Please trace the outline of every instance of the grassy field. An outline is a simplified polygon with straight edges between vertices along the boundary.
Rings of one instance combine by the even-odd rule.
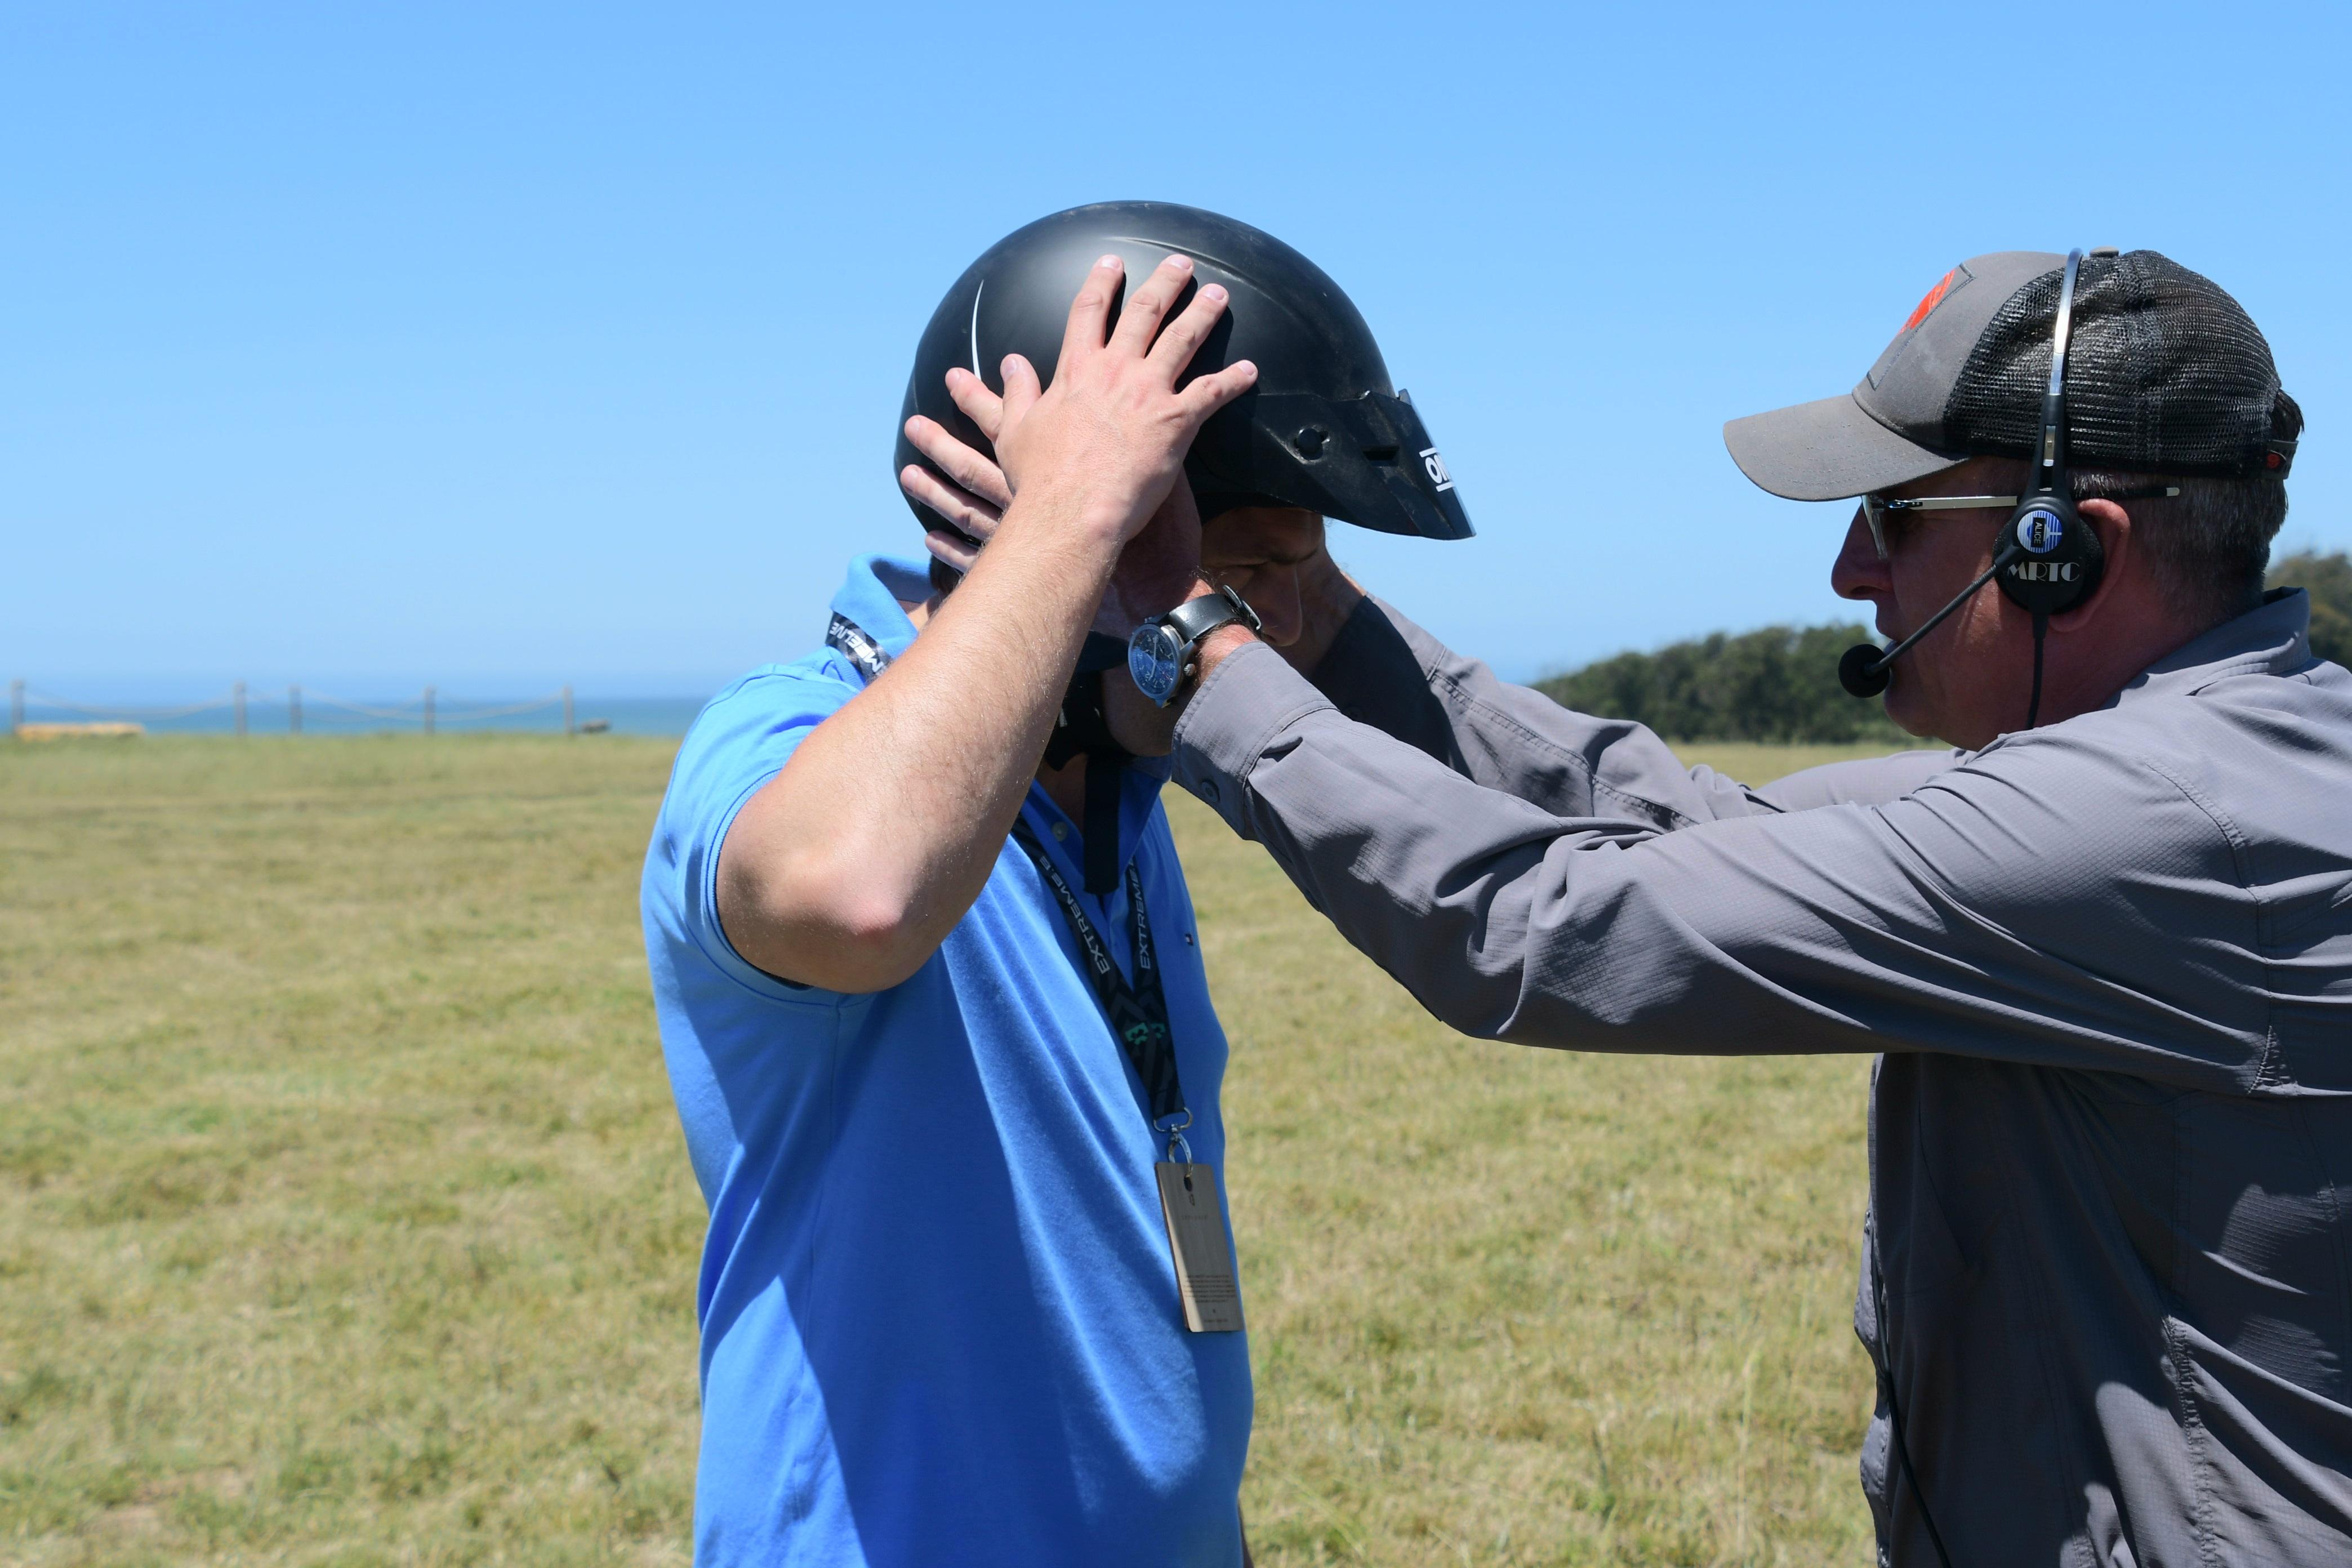
[[[659,1061],[635,921],[636,868],[670,751],[657,741],[488,738],[278,741],[167,740],[0,746],[0,1563],[532,1563],[685,1562],[697,1425],[692,1288],[702,1220]],[[1261,1563],[1864,1563],[1870,1552],[1853,1469],[1870,1376],[1847,1325],[1863,1194],[1863,1061],[1585,1059],[1453,1037],[1332,936],[1257,852],[1171,793],[1233,1058],[1230,1182],[1257,1361],[1258,1421],[1244,1501]],[[1703,747],[1696,754],[1751,781],[1838,753]]]

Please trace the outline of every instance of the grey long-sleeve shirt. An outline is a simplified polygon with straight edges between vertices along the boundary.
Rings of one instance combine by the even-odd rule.
[[[2306,599],[2286,593],[2144,671],[2108,708],[1964,753],[1922,752],[1813,770],[1758,791],[1679,763],[1643,728],[1576,715],[1453,654],[1390,608],[1366,604],[1311,686],[1262,646],[1236,651],[1197,693],[1177,731],[1176,777],[1270,851],[1318,910],[1444,1021],[1472,1035],[1564,1048],[1703,1054],[1872,1051],[1871,1205],[1855,1328],[1886,1373],[1861,1463],[1885,1561],[1934,1563],[1917,1498],[1890,1455],[1890,1392],[1927,1505],[1956,1565],[2352,1563],[2352,674],[2308,655]]]

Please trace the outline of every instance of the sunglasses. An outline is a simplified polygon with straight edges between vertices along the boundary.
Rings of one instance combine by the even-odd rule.
[[[1859,500],[1879,561],[1889,560],[1888,521],[1891,514],[1909,515],[1949,510],[2014,510],[2021,499],[2015,495],[1961,496],[1891,499],[1875,494],[1864,494]],[[2158,486],[2124,491],[2103,498],[2118,500],[2170,498],[2180,494],[2179,486]]]

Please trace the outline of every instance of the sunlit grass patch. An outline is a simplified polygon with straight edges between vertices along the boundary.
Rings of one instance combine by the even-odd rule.
[[[635,878],[670,747],[611,736],[147,741],[0,748],[0,1560],[11,1563],[661,1563],[686,1559],[697,1426],[692,1297],[703,1220],[662,1074],[636,927]],[[1262,1563],[1863,1562],[1867,1530],[1852,1474],[1869,1377],[1846,1325],[1862,1194],[1862,1062],[1589,1059],[1464,1040],[1439,1027],[1316,918],[1259,853],[1171,793],[1221,1010],[1234,1040],[1231,1177],[1260,1392],[1246,1504]],[[1734,768],[1758,779],[1793,759],[1751,747]]]

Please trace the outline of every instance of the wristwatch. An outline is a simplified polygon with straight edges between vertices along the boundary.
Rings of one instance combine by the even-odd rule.
[[[1224,585],[1215,594],[1193,597],[1167,613],[1144,623],[1130,637],[1128,652],[1129,669],[1137,687],[1158,706],[1166,707],[1184,682],[1197,672],[1196,652],[1202,640],[1219,627],[1238,621],[1255,632],[1262,626],[1258,616],[1234,588]]]

